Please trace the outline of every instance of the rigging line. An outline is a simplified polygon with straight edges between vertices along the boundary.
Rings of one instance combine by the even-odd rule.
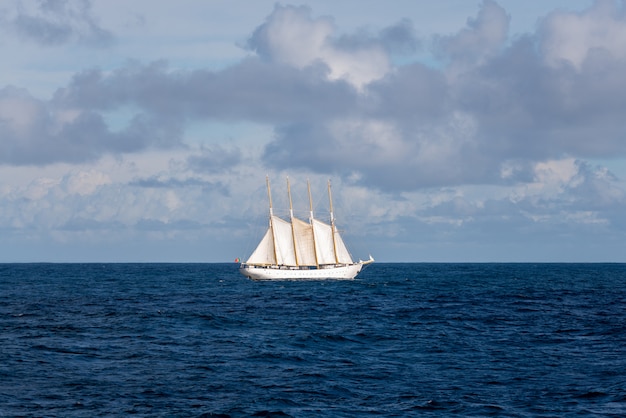
[[[329,202],[330,214],[331,232],[333,243],[333,250],[336,264],[339,264],[339,261],[337,253],[337,245],[336,238],[335,233],[336,235],[336,230],[333,211],[332,199],[331,186],[331,182],[329,178],[328,183],[328,190]]]
[[[295,262],[296,266],[299,266],[299,259],[298,255],[296,239],[296,235],[294,221],[293,209],[291,191],[289,177],[287,177],[287,187],[289,203],[289,210],[291,227],[293,247]]]
[[[272,236],[272,240],[274,256],[275,263],[279,265],[278,261],[276,243],[276,235],[274,226],[273,213],[272,201],[270,184],[269,177],[270,176],[266,176],[266,181],[269,204],[270,226]]]
[[[313,205],[312,201],[310,183],[308,178],[307,181],[307,186],[309,201],[309,221],[311,228],[312,237],[313,243],[313,247],[315,258],[316,267],[319,268],[318,245],[316,241],[316,237],[314,223]]]

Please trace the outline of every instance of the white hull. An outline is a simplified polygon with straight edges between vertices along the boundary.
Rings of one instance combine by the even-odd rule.
[[[367,261],[354,264],[346,265],[330,266],[317,269],[318,268],[305,269],[284,267],[272,266],[258,266],[242,264],[239,271],[245,276],[253,280],[323,280],[327,279],[336,280],[350,280],[355,278],[365,265],[370,263]]]

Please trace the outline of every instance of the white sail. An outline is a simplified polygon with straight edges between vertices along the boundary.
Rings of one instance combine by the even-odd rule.
[[[316,239],[315,242],[315,247],[318,261],[320,265],[332,264],[336,264],[336,259],[334,249],[331,226],[316,219],[312,219]]]
[[[274,240],[276,252],[277,262],[278,265],[293,266],[297,265],[295,256],[292,230],[290,222],[284,220],[274,215],[272,218],[272,222],[274,233]]]
[[[335,231],[335,236],[336,256],[339,263],[345,264],[349,264],[353,263],[350,253],[349,253],[345,244],[338,231]]]
[[[272,233],[269,227],[263,238],[255,250],[246,262],[252,264],[265,265],[271,265],[276,264],[276,261],[274,249],[274,243]]]
[[[252,264],[270,265],[274,264],[290,266],[310,266],[340,263],[349,264],[353,262],[349,252],[338,231],[335,231],[335,238],[333,243],[331,226],[313,218],[313,226],[308,223],[297,218],[293,218],[293,227],[295,232],[292,236],[290,223],[274,215],[271,220],[274,224],[274,234],[271,233],[271,228],[267,230],[262,240],[246,262]],[[318,240],[314,240],[313,227]],[[296,240],[294,247],[293,236]],[[296,252],[298,261],[296,264]]]
[[[275,233],[273,235],[271,227],[267,230],[263,238],[246,262],[250,264],[271,265],[279,265],[296,266],[296,254],[294,251],[294,243],[290,228],[290,223],[278,217],[274,216],[272,218]],[[297,253],[298,265],[305,266],[316,266],[316,261],[315,247],[313,239],[313,231],[310,224],[294,217],[293,223],[296,241],[295,250]]]
[[[299,265],[304,266],[313,266],[317,265],[316,258],[314,240],[312,226],[306,222],[294,217],[293,222],[294,234],[296,242],[296,247],[298,262]]]

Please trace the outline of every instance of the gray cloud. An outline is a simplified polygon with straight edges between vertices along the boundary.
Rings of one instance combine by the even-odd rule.
[[[529,39],[525,39],[515,43],[501,56],[469,74],[456,86],[460,108],[472,115],[479,123],[478,138],[482,141],[484,150],[500,158],[549,158],[564,155],[570,155],[588,158],[624,156],[626,152],[626,144],[621,139],[626,132],[620,116],[626,109],[626,82],[615,75],[626,71],[626,62],[603,58],[602,71],[597,71],[600,64],[592,54],[589,58],[590,67],[576,71],[570,66],[551,68],[542,63]]]
[[[132,65],[107,75],[98,70],[89,70],[76,75],[68,87],[59,90],[55,96],[55,104],[62,107],[107,111],[123,105],[134,105],[151,113],[167,119],[187,119],[249,120],[270,123],[317,118],[327,118],[334,114],[343,113],[354,107],[356,92],[343,81],[328,82],[324,67],[309,67],[301,70],[282,65],[272,65],[250,57],[237,65],[218,72],[199,70],[187,72],[169,70],[165,62],[153,63],[145,66]]]
[[[145,178],[138,178],[128,183],[131,186],[144,188],[167,189],[173,188],[178,189],[190,187],[200,187],[206,191],[214,191],[226,196],[230,195],[229,194],[228,188],[223,184],[219,182],[213,182],[205,180],[201,178],[194,177],[181,179],[169,177],[170,178],[163,178],[156,176]]]
[[[188,167],[195,172],[218,173],[222,173],[237,166],[242,160],[242,154],[240,149],[236,147],[229,149],[219,146],[215,146],[207,149],[203,149],[201,155],[193,155],[187,158]]]
[[[439,125],[444,122],[446,117],[454,110],[449,83],[441,72],[420,64],[411,64],[400,67],[392,74],[379,81],[372,83],[369,87],[367,96],[361,102],[365,115],[371,117],[397,121],[404,126],[413,129],[417,126],[432,125]]]
[[[93,16],[91,10],[91,0],[38,0],[37,5],[37,10],[33,12],[24,11],[21,6],[16,15],[9,24],[21,38],[45,46],[59,46],[73,41],[91,46],[101,47],[110,45],[113,41],[114,37],[111,32],[101,27]]]
[[[191,230],[197,230],[206,228],[206,226],[198,222],[191,220],[179,220],[171,222],[163,222],[159,220],[148,219],[144,219],[137,222],[134,228],[141,231],[165,231],[180,230],[184,231]]]
[[[185,123],[190,120],[217,120],[234,121],[243,120],[274,124],[297,120],[326,119],[333,115],[354,112],[356,92],[343,81],[326,81],[323,68],[316,67],[300,70],[284,66],[276,66],[253,59],[248,59],[236,66],[220,72],[201,70],[189,72],[173,72],[162,62],[145,66],[131,65],[107,75],[98,70],[88,70],[77,74],[66,88],[59,89],[49,103],[34,98],[25,91],[9,87],[0,91],[0,101],[20,101],[33,110],[27,131],[18,129],[10,118],[0,112],[0,119],[6,122],[0,126],[4,139],[0,145],[4,149],[0,161],[7,164],[43,164],[61,161],[81,162],[91,160],[107,153],[135,152],[151,147],[180,146]],[[106,123],[106,114],[125,106],[133,107],[137,112],[121,130],[115,130]],[[239,160],[230,155],[228,160],[236,164]],[[198,169],[202,161],[194,159],[194,163]],[[70,119],[60,118],[63,114],[73,115]]]
[[[8,88],[0,91],[0,100],[19,100],[29,104],[31,119],[28,130],[0,112],[2,140],[0,161],[6,164],[43,164],[59,161],[88,161],[107,153],[129,153],[146,149],[183,146],[185,125],[194,120],[249,121],[275,126],[275,136],[262,153],[265,164],[278,168],[297,168],[341,175],[351,181],[391,191],[413,190],[425,187],[468,184],[501,184],[528,180],[533,163],[568,156],[584,159],[626,156],[624,114],[626,110],[626,60],[616,47],[593,45],[579,61],[547,59],[556,30],[576,31],[576,27],[559,27],[554,14],[545,19],[537,32],[508,41],[509,16],[495,1],[484,0],[476,18],[456,34],[434,39],[433,46],[443,61],[438,67],[414,63],[397,65],[379,77],[375,68],[357,81],[337,71],[355,71],[354,62],[372,66],[381,52],[413,51],[420,45],[408,20],[373,33],[365,30],[338,36],[332,18],[312,18],[309,8],[280,6],[252,33],[247,46],[258,53],[222,70],[171,70],[164,61],[145,65],[134,63],[107,73],[93,68],[76,74],[67,87],[59,89],[51,101],[45,102]],[[187,160],[188,168],[198,172],[217,172],[242,163],[238,151],[214,148]],[[293,27],[306,27],[323,39],[305,56],[292,61],[284,43]],[[128,107],[137,112],[124,127],[115,129],[107,123],[107,113]],[[577,15],[626,29],[626,21],[612,14],[600,14],[592,8]]]
[[[62,225],[61,225],[56,229],[63,231],[75,232],[84,231],[103,231],[114,230],[118,231],[127,229],[127,226],[119,222],[113,221],[102,222],[78,216],[71,219]]]
[[[95,160],[108,153],[125,153],[143,150],[150,146],[168,147],[177,144],[180,139],[182,126],[180,121],[165,117],[157,119],[154,114],[140,113],[133,117],[123,129],[118,131],[111,130],[101,113],[83,108],[78,110],[39,100],[31,96],[26,90],[9,87],[0,90],[0,163],[15,165],[36,164],[43,165],[55,162],[69,162],[76,163]]]
[[[274,22],[279,22],[289,20],[291,16],[296,15],[301,16],[302,20],[297,26],[303,27],[310,30],[315,21],[311,16],[312,11],[310,7],[306,6],[284,6],[276,4],[274,10],[264,23],[257,27],[247,41],[245,47],[257,53],[260,57],[269,61],[276,61],[275,39],[272,39],[271,27]],[[325,17],[318,19],[328,26],[333,26],[335,22],[329,17]],[[289,36],[288,32],[283,35]]]
[[[283,41],[291,35],[284,28],[289,28],[311,32],[307,34],[315,38],[319,43],[318,47],[327,47],[354,52],[379,45],[391,53],[400,54],[411,54],[417,51],[423,45],[416,35],[413,23],[408,19],[404,19],[391,26],[384,28],[376,33],[366,28],[362,28],[353,33],[348,33],[337,36],[333,31],[335,24],[331,17],[326,17],[313,18],[311,8],[307,6],[288,6],[276,5],[274,10],[264,23],[257,28],[247,41],[245,47],[255,52],[261,57],[269,61],[281,61],[283,52],[277,45],[277,41]],[[277,31],[284,39],[277,39]],[[280,31],[275,30],[275,26],[282,26]],[[305,49],[311,45],[303,45]]]
[[[353,33],[344,34],[335,38],[331,38],[327,39],[328,45],[344,51],[352,52],[361,50],[365,48],[380,46],[392,54],[403,55],[409,55],[418,51],[421,46],[421,42],[417,37],[412,23],[409,19],[405,19],[395,24],[385,28],[376,33],[366,28],[360,29]],[[264,44],[253,37],[251,40],[253,45]],[[267,47],[258,49],[263,52]],[[264,38],[263,42],[268,42]]]
[[[617,225],[620,232],[624,221],[623,208],[626,203],[626,192],[620,188],[618,179],[609,171],[601,167],[594,167],[582,161],[575,161],[573,165],[575,171],[571,177],[561,179],[554,184],[547,186],[543,179],[534,179],[542,187],[550,187],[551,193],[526,193],[522,190],[516,199],[512,199],[510,195],[503,198],[493,198],[477,203],[474,199],[456,196],[419,212],[422,217],[437,217],[448,220],[457,220],[461,223],[477,224],[494,229],[493,221],[499,221],[520,232],[534,224],[583,225],[604,225],[605,230]]]
[[[440,36],[435,39],[434,48],[435,55],[442,57],[457,71],[461,71],[468,66],[470,67],[479,64],[483,61],[499,53],[504,46],[507,39],[510,18],[502,7],[492,0],[483,0],[478,16],[474,19],[468,19],[467,27],[452,36]]]
[[[294,123],[278,126],[275,130],[275,139],[266,147],[263,157],[272,166],[292,169],[307,168],[319,172],[332,172],[336,170],[344,154],[338,149],[338,145],[330,132],[320,124],[301,122],[303,123]]]
[[[388,123],[396,128],[395,139],[388,144],[405,150],[395,158],[386,161],[366,137],[368,130],[354,131],[352,138],[331,133],[329,126],[334,120],[319,121],[320,126],[294,124],[290,129],[277,128],[276,141],[267,147],[266,159],[277,167],[304,165],[308,168],[339,173],[357,173],[360,182],[388,190],[403,189],[408,190],[426,186],[454,185],[478,183],[491,184],[512,180],[501,177],[503,167],[514,162],[520,166],[533,162],[566,156],[585,158],[622,157],[626,155],[625,128],[621,117],[626,111],[626,82],[623,77],[626,60],[605,49],[591,48],[579,70],[566,62],[552,67],[542,53],[548,30],[542,30],[505,44],[509,17],[494,1],[484,1],[476,19],[469,20],[467,28],[450,37],[436,39],[434,45],[446,60],[447,68],[432,69],[416,64],[402,66],[382,80],[369,84],[365,94],[359,96],[357,117]],[[312,152],[311,141],[320,141],[325,151]],[[611,24],[626,26],[624,20],[610,20]],[[591,10],[586,12],[596,19],[601,19]],[[522,180],[527,177],[522,170],[517,179]]]
[[[400,54],[411,54],[416,52],[421,49],[422,43],[416,35],[413,23],[408,19],[404,19],[396,24],[383,29],[380,33],[380,40],[387,50],[393,53]]]

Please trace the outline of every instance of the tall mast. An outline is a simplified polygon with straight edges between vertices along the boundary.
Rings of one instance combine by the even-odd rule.
[[[272,235],[272,239],[274,255],[274,259],[276,263],[277,264],[278,264],[278,260],[276,246],[276,239],[273,222],[273,212],[271,192],[269,177],[270,176],[266,176],[266,181],[267,189],[269,204],[269,209],[270,227]]]
[[[333,250],[336,264],[340,263],[339,262],[337,254],[337,247],[335,235],[336,233],[335,221],[334,218],[332,200],[331,185],[330,178],[328,181],[328,190],[329,200],[330,216],[331,230],[333,242]]]
[[[313,211],[313,206],[312,201],[310,183],[308,178],[307,181],[307,185],[310,208],[310,211],[309,222],[311,226],[311,230],[313,242],[313,250],[315,257],[315,261],[316,265],[319,269],[319,263],[318,258],[316,241],[315,236],[314,218]]]
[[[293,249],[295,258],[296,266],[300,264],[298,259],[298,255],[296,241],[296,235],[294,223],[294,220],[292,204],[292,199],[291,195],[289,178],[287,176],[287,187],[289,202],[290,221],[291,225],[292,235]]]

